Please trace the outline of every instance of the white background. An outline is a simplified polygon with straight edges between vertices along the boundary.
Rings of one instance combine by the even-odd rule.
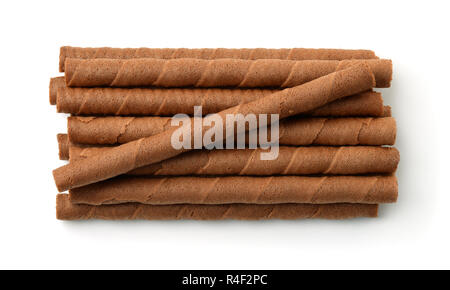
[[[230,269],[301,269],[450,268],[450,193],[448,188],[449,140],[448,132],[450,47],[448,42],[449,14],[448,1],[225,1],[155,1],[9,1],[0,3],[1,51],[1,131],[0,268],[65,268]],[[134,222],[63,222],[55,220],[55,196],[57,192],[50,171],[63,164],[57,157],[56,133],[65,131],[65,116],[56,114],[48,102],[48,78],[58,75],[59,47],[63,45],[86,46],[140,47],[267,47],[358,48],[373,49],[379,56],[393,59],[395,72],[392,88],[383,91],[385,102],[393,106],[393,113],[398,122],[397,146],[401,152],[401,162],[398,172],[400,195],[398,204],[381,206],[379,218],[344,221],[275,221],[253,222],[232,221],[216,222],[181,221],[153,222],[140,221]]]

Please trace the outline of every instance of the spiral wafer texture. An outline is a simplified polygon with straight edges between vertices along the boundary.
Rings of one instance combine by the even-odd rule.
[[[385,118],[293,118],[280,121],[279,126],[279,144],[300,146],[311,145],[394,145],[396,136],[396,123],[394,118],[387,117]],[[171,128],[171,118],[167,117],[68,117],[68,130],[69,138],[73,143],[86,144],[122,144],[142,138],[156,135]],[[270,137],[270,128],[268,133]]]
[[[144,176],[219,175],[250,175],[259,176],[329,174],[333,175],[382,174],[395,172],[400,158],[398,150],[390,147],[366,146],[324,147],[320,146],[308,147],[296,147],[280,146],[278,156],[275,160],[261,160],[260,154],[267,150],[259,149],[229,150],[197,150],[185,153],[167,160],[130,171],[125,175]],[[84,159],[108,149],[108,147],[83,147],[72,145],[69,150],[71,162],[80,159]]]
[[[340,98],[366,91],[373,88],[375,84],[375,78],[369,66],[364,62],[346,69],[338,71],[312,81],[303,85],[283,90],[261,99],[222,111],[209,117],[213,119],[220,118],[225,121],[228,114],[241,114],[245,116],[251,114],[278,114],[281,119],[315,109]],[[190,150],[186,148],[176,149],[172,146],[172,136],[180,128],[172,128],[152,136],[143,138],[112,148],[106,152],[98,154],[86,159],[73,162],[52,171],[59,192],[107,179],[130,171],[134,169],[165,160]],[[224,139],[218,138],[213,142],[220,142],[231,136],[226,135]],[[192,130],[191,126],[183,126],[182,130]],[[192,135],[191,144],[195,143]],[[205,128],[201,128],[203,136]],[[225,126],[223,131],[227,131]],[[203,144],[206,146],[211,144]]]
[[[325,176],[319,177],[285,176],[256,177],[242,176],[210,177],[192,177],[127,177],[113,179],[70,190],[69,195],[71,202],[76,203],[96,205],[134,202],[146,204],[222,204],[237,203],[260,204],[301,203],[323,204],[328,203],[367,203],[371,204],[390,203],[397,201],[397,179],[393,176]]]
[[[58,89],[57,98],[57,111],[77,115],[114,115],[118,116],[135,115],[143,115],[170,116],[180,113],[194,115],[194,106],[202,106],[202,111],[204,115],[217,112],[240,104],[248,103],[267,96],[277,91],[274,90],[248,89],[181,89],[177,88],[167,89],[135,88],[128,89],[116,88],[69,88],[64,86]],[[383,114],[383,101],[380,93],[369,91],[335,101],[318,109],[305,113],[307,115],[324,117],[329,116],[369,116],[378,117]]]
[[[87,220],[92,219],[115,220],[178,220],[182,219],[203,220],[222,220],[227,219],[250,220],[279,219],[328,219],[337,220],[364,217],[378,217],[378,205],[370,204],[290,204],[264,205],[239,204],[217,205],[159,205],[157,206],[133,203],[97,206],[72,204],[66,194],[58,194],[56,200],[56,215],[58,220]]]
[[[196,59],[172,59],[168,60],[147,58],[135,59],[89,59],[85,60],[68,58],[66,62],[65,72],[66,84],[70,87],[93,87],[97,86],[126,87],[152,86],[161,87],[212,87],[259,88],[265,87],[278,88],[287,88],[297,86],[337,71],[345,69],[358,64],[365,63],[371,68],[376,80],[376,87],[384,88],[389,87],[392,77],[392,62],[386,59],[364,60],[310,60],[300,61],[267,59],[253,60],[229,59],[208,60]]]
[[[91,59],[100,58],[123,59],[138,58],[155,58],[166,59],[187,58],[210,59],[230,58],[237,59],[279,59],[302,60],[311,60],[315,59],[328,60],[361,59],[376,59],[377,57],[373,51],[367,50],[327,49],[317,49],[299,48],[285,49],[247,48],[239,49],[217,48],[213,49],[209,48],[198,49],[176,48],[112,48],[108,47],[92,48],[86,48],[63,46],[60,50],[60,59],[59,68],[60,72],[64,71],[66,58]]]
[[[51,105],[56,105],[57,103],[57,92],[60,88],[64,88],[65,86],[65,78],[63,77],[56,77],[50,79],[49,88],[49,101]]]

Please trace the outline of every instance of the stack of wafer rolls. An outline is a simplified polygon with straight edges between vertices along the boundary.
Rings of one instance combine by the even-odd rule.
[[[379,204],[396,202],[399,191],[395,174],[399,161],[399,152],[395,147],[396,123],[389,106],[384,106],[382,95],[374,88],[389,88],[392,78],[392,61],[378,58],[371,50],[317,49],[225,49],[83,48],[61,47],[59,69],[65,76],[50,78],[49,103],[56,106],[57,112],[70,114],[67,120],[67,132],[57,136],[60,159],[69,163],[55,170],[53,174],[58,191],[56,204],[57,218],[61,220],[103,219],[108,220],[175,220],[184,219],[207,220],[237,219],[243,220],[284,219],[343,219],[367,217],[377,217]],[[249,135],[262,133],[265,123],[257,122],[255,128],[238,126],[230,133],[226,124],[218,125],[224,134],[209,141],[205,138],[217,120],[232,115],[269,115],[267,136],[278,136],[267,144],[257,139],[256,146]],[[193,145],[197,132],[204,142],[200,148],[174,148],[172,138],[178,132],[183,132]],[[270,152],[275,145],[277,156],[269,160],[260,157]],[[228,148],[243,133],[245,144]],[[182,113],[184,122],[173,125],[173,116]],[[199,128],[194,125],[199,116],[205,125]],[[197,115],[197,107],[201,107],[201,116]]]

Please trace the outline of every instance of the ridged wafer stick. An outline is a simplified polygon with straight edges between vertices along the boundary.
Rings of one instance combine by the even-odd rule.
[[[59,88],[63,88],[66,87],[65,82],[65,78],[63,77],[56,77],[50,79],[49,88],[49,101],[51,105],[56,105],[57,103],[57,92]]]
[[[316,59],[329,60],[360,59],[376,59],[377,57],[373,51],[367,50],[327,49],[317,49],[299,48],[285,49],[247,48],[240,49],[218,48],[213,49],[209,48],[198,49],[176,48],[112,48],[108,47],[92,48],[86,48],[63,46],[60,50],[60,61],[59,66],[60,72],[64,72],[65,60],[67,58],[92,59],[99,58],[124,59],[137,58],[157,58],[166,59],[187,58],[210,59],[230,58],[237,59],[280,59],[303,60],[312,60]]]
[[[396,134],[395,118],[386,118],[292,118],[280,121],[279,126],[279,144],[300,146],[305,145],[394,145]],[[82,144],[122,144],[145,137],[153,136],[171,128],[170,117],[68,117],[68,134],[71,142]]]
[[[328,219],[337,220],[364,217],[371,217],[373,218],[378,216],[378,205],[372,204],[322,204],[318,205],[310,204],[288,204],[266,205],[237,204],[221,205],[148,205],[133,203],[97,206],[72,204],[66,194],[57,194],[56,215],[58,220],[87,220],[92,219],[115,220],[179,220],[183,219],[198,220],[222,220],[227,219],[250,220],[279,219]]]
[[[85,60],[67,58],[65,64],[66,85],[70,87],[92,87],[99,86],[122,87],[150,86],[165,87],[224,87],[247,88],[259,88],[263,87],[282,88],[294,87],[308,82],[325,75],[362,63],[369,65],[376,79],[376,87],[382,88],[389,87],[392,77],[392,61],[386,59],[364,60],[345,60],[341,61],[325,60],[312,60],[300,61],[267,59],[259,60],[224,59],[213,60],[191,59],[174,59],[168,60],[147,58],[122,60],[118,59],[91,59]]]
[[[204,115],[218,112],[225,109],[262,98],[277,91],[276,90],[244,89],[149,89],[136,88],[132,89],[110,88],[69,88],[65,87],[58,90],[57,101],[57,112],[70,113],[74,115],[143,115],[172,116],[179,113],[194,115],[194,106],[202,106],[202,111]],[[305,113],[305,115],[328,117],[329,116],[367,116],[380,117],[383,112],[383,101],[380,93],[369,91],[335,101],[318,109]]]
[[[260,160],[259,155],[266,150],[259,149],[211,150],[195,150],[163,161],[130,171],[126,175],[142,176],[147,175],[164,176],[187,175],[253,175],[257,176],[286,175],[337,174],[347,175],[385,173],[392,173],[396,170],[400,157],[397,149],[389,147],[361,146],[327,147],[316,146],[312,147],[293,147],[281,146],[276,160]],[[84,159],[108,149],[108,147],[86,147],[71,145],[69,150],[71,162],[81,159]]]
[[[281,119],[315,109],[328,103],[343,97],[369,90],[375,85],[375,78],[368,65],[364,63],[327,75],[300,86],[283,90],[261,99],[225,110],[213,115],[210,120],[219,119],[225,120],[228,114],[241,114],[245,116],[252,114],[278,114]],[[130,142],[83,160],[72,162],[53,171],[55,181],[59,192],[107,179],[130,171],[134,169],[165,160],[190,150],[185,148],[175,149],[172,145],[172,135],[180,129],[173,128],[156,135]],[[225,125],[222,132],[225,132],[224,140],[235,132],[227,132]],[[191,126],[183,126],[182,131],[193,130]],[[192,136],[190,144],[194,144],[194,136]],[[220,142],[222,138],[216,138],[214,142]],[[201,134],[205,133],[204,127]],[[211,144],[202,144],[206,146]]]
[[[326,176],[320,177],[286,176],[254,177],[244,176],[228,176],[224,177],[130,177],[112,179],[70,190],[69,196],[72,203],[77,203],[95,205],[135,202],[146,204],[224,204],[235,203],[258,204],[303,203],[321,204],[332,203],[367,203],[371,204],[386,203],[394,203],[397,199],[397,179],[393,176]]]
[[[379,145],[394,145],[396,138],[396,123],[394,118],[388,117],[384,118],[337,118],[333,119],[319,118],[289,119],[284,122],[280,122],[280,136],[279,140],[281,145],[292,145],[296,146],[309,145],[370,145],[374,146]]]

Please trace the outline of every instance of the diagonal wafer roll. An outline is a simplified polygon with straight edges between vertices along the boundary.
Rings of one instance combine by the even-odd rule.
[[[65,78],[63,77],[56,77],[50,79],[49,90],[49,101],[51,105],[56,105],[57,103],[57,93],[58,89],[66,87],[65,86]]]
[[[209,48],[199,49],[173,48],[112,48],[108,47],[92,48],[86,48],[63,46],[60,50],[60,61],[59,66],[60,72],[64,71],[65,62],[66,58],[92,59],[99,58],[124,59],[137,58],[150,58],[171,59],[182,58],[215,59],[227,58],[240,59],[279,59],[302,60],[333,60],[356,59],[376,59],[377,57],[373,51],[367,50],[327,49],[311,49],[303,48],[281,49],[250,48],[238,49],[217,48],[213,49]]]
[[[56,211],[57,219],[62,220],[85,220],[92,219],[115,220],[178,220],[182,219],[201,220],[221,220],[228,219],[251,220],[278,219],[328,219],[337,220],[364,217],[371,217],[373,218],[378,216],[378,205],[374,204],[290,204],[264,205],[239,204],[219,205],[148,205],[133,203],[97,206],[72,204],[66,194],[58,194],[57,198]]]
[[[220,118],[225,121],[227,114],[241,114],[245,116],[252,114],[278,114],[281,119],[315,109],[340,98],[362,92],[371,89],[375,84],[375,78],[368,65],[364,63],[327,75],[300,86],[280,91],[261,99],[222,111],[209,117],[213,120]],[[172,135],[181,129],[175,127],[156,135],[130,142],[83,160],[72,162],[53,171],[55,182],[59,191],[63,191],[103,180],[131,171],[131,170],[168,159],[192,149],[175,149],[172,145]],[[227,132],[225,124],[223,128],[224,138],[216,138],[215,143],[225,140],[235,132]],[[193,130],[191,126],[183,126],[182,131]],[[194,144],[194,136],[192,136],[190,144]],[[202,135],[207,131],[202,128]],[[202,144],[207,146],[212,144]]]
[[[321,204],[332,203],[367,203],[371,204],[386,203],[394,203],[397,199],[397,179],[393,176],[332,176],[314,177],[292,176],[253,177],[245,176],[228,176],[223,177],[129,177],[112,179],[70,190],[69,196],[72,203],[96,205],[135,202],[146,204],[224,204],[235,203],[258,204],[303,203]]]
[[[170,159],[136,169],[125,174],[130,175],[141,176],[148,175],[163,176],[186,175],[253,175],[257,176],[284,175],[339,174],[346,175],[384,173],[392,173],[396,170],[400,157],[397,149],[389,147],[357,146],[351,147],[293,147],[281,146],[276,160],[263,160],[259,158],[262,149],[228,150],[197,150],[185,153]],[[71,162],[81,159],[84,159],[108,149],[110,147],[86,147],[71,145],[69,150]]]
[[[396,137],[396,124],[394,118],[292,118],[280,121],[279,128],[279,144],[300,146],[309,145],[393,145]],[[141,138],[155,135],[171,128],[170,117],[68,117],[68,135],[71,142],[82,144],[123,144]]]
[[[65,71],[66,85],[70,87],[92,87],[99,86],[122,87],[150,86],[165,87],[224,87],[247,88],[259,88],[263,87],[282,88],[294,87],[308,82],[320,77],[349,67],[358,64],[365,63],[369,65],[376,79],[376,87],[382,88],[389,87],[392,77],[392,61],[386,59],[364,60],[345,60],[341,61],[325,60],[294,61],[290,60],[276,60],[272,59],[258,60],[223,59],[213,60],[191,59],[173,59],[169,60],[145,58],[139,59],[91,59],[85,60],[68,58],[65,63]]]
[[[139,88],[130,89],[112,88],[69,88],[65,87],[58,89],[57,100],[57,112],[70,113],[74,115],[149,115],[170,116],[180,113],[194,115],[194,106],[202,106],[203,114],[215,113],[228,108],[265,97],[277,91],[274,90],[248,89],[161,89]],[[336,101],[308,113],[306,115],[321,116],[367,116],[380,117],[383,112],[383,101],[380,93],[369,91]]]

